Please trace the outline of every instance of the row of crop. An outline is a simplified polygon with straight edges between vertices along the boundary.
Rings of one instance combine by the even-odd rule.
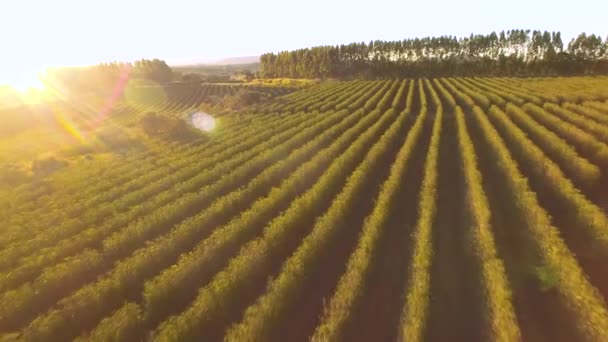
[[[583,106],[599,111],[604,115],[608,115],[608,101],[604,102],[596,101],[586,101],[582,102]]]
[[[337,82],[330,87],[311,87],[313,91],[306,94],[306,96],[293,99],[291,99],[288,105],[297,106],[306,107],[313,106],[318,103],[321,103],[327,99],[350,89],[357,86],[359,84],[363,81],[354,81],[352,82]],[[312,107],[310,111],[314,110]]]
[[[471,241],[480,277],[480,287],[482,291],[483,308],[486,321],[487,336],[494,340],[520,340],[520,334],[512,303],[509,284],[506,275],[504,264],[498,256],[490,223],[490,212],[489,203],[482,186],[482,176],[477,166],[477,158],[473,143],[468,131],[463,110],[457,105],[453,93],[469,107],[472,98],[462,95],[456,87],[450,87],[452,93],[447,91],[440,82],[436,82],[437,89],[454,113],[465,186],[465,195],[467,199],[468,217],[470,233],[469,241]],[[472,90],[465,94],[475,94]],[[453,83],[452,78],[447,83]]]
[[[316,86],[312,86],[301,88],[297,90],[286,94],[279,97],[282,100],[296,100],[304,97],[316,91],[322,91],[320,90],[336,86],[338,82],[325,82],[317,85]]]
[[[464,78],[451,78],[450,81],[453,84],[460,90],[468,94],[475,99],[477,103],[481,103],[485,106],[483,107],[487,109],[492,102],[502,108],[505,106],[507,101],[502,97],[492,92],[493,91],[482,90],[473,83],[473,84]],[[476,96],[472,96],[473,93]]]
[[[6,292],[3,296],[3,302],[7,304],[2,309],[0,315],[2,322],[21,322],[28,319],[20,316],[35,314],[31,310],[32,306],[41,310],[66,294],[84,284],[92,277],[103,272],[119,258],[121,253],[126,254],[136,246],[150,237],[148,232],[150,225],[163,227],[163,222],[155,222],[168,219],[173,215],[179,216],[183,210],[171,210],[175,209],[184,209],[179,207],[184,202],[163,208],[165,212],[154,213],[143,222],[135,222],[120,232],[121,235],[116,235],[114,240],[104,241],[104,249],[99,251],[86,251],[73,258],[51,267],[33,282],[24,285],[13,291]],[[249,163],[235,171],[236,175],[225,177],[219,182],[202,190],[199,201],[204,197],[206,202],[216,203],[215,208],[228,205],[231,210],[236,210],[236,199],[215,200],[215,198],[221,196],[223,187],[227,193],[227,187],[236,182],[241,183],[240,177],[246,176],[247,168],[251,168],[255,164]],[[210,214],[206,211],[197,216],[185,221],[190,224],[200,224],[200,216]],[[184,231],[191,234],[197,230],[177,227],[172,231]],[[311,136],[315,131],[297,137],[301,140]],[[178,236],[171,235],[164,239],[179,238]],[[287,142],[286,146],[291,146],[294,142]],[[277,168],[284,164],[277,164]],[[212,205],[208,210],[214,209]]]
[[[573,125],[550,114],[540,107],[532,103],[523,105],[524,110],[531,115],[531,119],[537,122],[536,128],[538,129],[541,125],[576,147],[576,152],[583,155],[585,159],[587,159],[597,165],[602,166],[606,166],[608,161],[608,151],[607,146],[599,141],[593,136]],[[506,97],[497,89],[490,88],[486,89],[479,87],[479,82],[471,83],[468,86],[488,94],[492,93],[498,96],[503,97],[509,102],[520,105],[525,102],[517,97]],[[571,165],[567,163],[562,164],[566,170],[576,168],[576,165]],[[492,101],[497,105],[507,109],[500,104],[504,101],[496,102]],[[579,184],[586,184],[580,180],[585,177],[579,177]],[[528,126],[535,124],[532,121],[528,120]],[[529,132],[531,134],[538,136],[539,135]],[[570,172],[573,175],[578,173]],[[564,144],[556,143],[562,146]]]
[[[363,81],[352,81],[348,82],[340,82],[343,84],[340,86],[332,89],[323,93],[316,93],[314,97],[308,98],[303,105],[309,111],[320,110],[322,106],[324,106],[326,102],[330,101],[342,95],[351,91],[356,88],[358,84],[363,84]]]
[[[239,167],[216,183],[201,189],[198,198],[186,198],[191,201],[203,201],[209,205],[207,209],[185,220],[179,204],[189,204],[183,201],[172,206],[167,206],[147,217],[146,225],[137,222],[119,232],[121,235],[112,240],[104,241],[104,248],[96,253],[101,259],[99,264],[92,265],[82,273],[63,271],[71,269],[69,262],[54,266],[39,278],[30,286],[25,286],[6,295],[7,302],[14,303],[12,309],[21,310],[32,306],[32,300],[40,309],[44,309],[43,303],[51,304],[59,298],[85,284],[84,289],[90,288],[111,280],[122,279],[123,282],[112,282],[116,286],[125,286],[124,280],[138,275],[129,273],[135,265],[144,263],[148,272],[153,271],[152,265],[159,266],[156,258],[142,259],[154,253],[165,253],[163,262],[170,262],[169,255],[181,253],[183,247],[196,242],[197,234],[208,234],[212,223],[227,219],[241,208],[238,201],[248,197],[234,198],[226,195],[239,186],[248,183],[247,179],[261,172],[276,156],[285,154],[288,150],[306,141],[328,127],[326,122],[296,134],[292,133],[293,138],[277,148],[271,149],[267,146],[263,155]],[[95,275],[101,274],[110,267],[123,255],[127,255],[135,248],[151,238],[147,233],[151,226],[169,226],[173,224],[159,222],[173,215],[176,215],[175,223],[182,221],[165,234],[156,239],[154,244],[149,242],[125,261],[118,261],[116,268],[104,279],[86,286],[86,281],[68,283],[74,288],[56,287],[70,279],[86,278],[86,274],[91,273]],[[98,295],[107,295],[105,306],[121,297],[108,296],[111,287],[105,292],[103,286],[98,291]],[[280,163],[274,170],[281,167],[285,168],[285,163]],[[266,182],[273,182],[273,178],[265,177]],[[334,123],[337,118],[325,121]],[[16,316],[9,312],[6,317]],[[77,291],[75,296],[85,290]],[[70,300],[69,297],[59,303]],[[53,281],[47,281],[50,276]],[[249,192],[249,196],[256,195]]]
[[[322,111],[334,108],[337,110],[340,110],[348,108],[352,110],[354,108],[352,104],[361,101],[361,96],[370,90],[375,92],[382,87],[383,81],[371,81],[364,87],[355,92],[350,93],[348,97],[343,101],[339,103],[336,103],[333,101],[321,107],[321,111]],[[366,102],[364,101],[361,103],[363,104]]]
[[[212,235],[203,241],[190,253],[183,255],[177,264],[167,269],[158,276],[146,283],[143,308],[133,303],[128,303],[101,322],[91,333],[83,337],[90,338],[112,336],[129,336],[132,340],[142,336],[144,327],[148,327],[167,314],[179,310],[185,304],[179,299],[184,297],[184,293],[196,292],[196,284],[203,283],[209,279],[217,267],[226,264],[232,254],[236,253],[243,242],[258,234],[255,230],[261,229],[266,222],[277,214],[278,205],[288,203],[309,187],[339,153],[343,149],[364,130],[374,123],[381,113],[377,112],[366,116],[356,126],[351,128],[333,144],[306,163],[267,196],[260,199],[247,210],[225,226],[216,229]],[[131,324],[124,324],[126,313],[132,314]]]
[[[364,108],[376,108],[377,110],[384,111],[390,108],[396,111],[401,111],[400,104],[404,102],[404,98],[407,94],[406,91],[409,83],[405,80],[401,81],[402,82],[395,81],[390,89],[386,92],[382,94],[382,96],[378,93],[367,101]]]
[[[163,265],[169,266],[180,253],[193,247],[202,233],[209,234],[212,228],[211,224],[218,224],[218,217],[224,217],[227,221],[227,211],[233,215],[242,210],[243,205],[264,194],[255,189],[250,189],[245,192],[237,192],[235,196],[219,197],[215,194],[206,192],[210,198],[218,198],[207,210],[175,227],[171,233],[157,239],[152,243],[134,253],[132,257],[120,261],[115,269],[99,281],[86,286],[73,295],[59,302],[57,308],[33,322],[28,330],[42,332],[46,324],[53,322],[58,317],[64,317],[57,329],[67,329],[71,327],[70,320],[71,314],[65,315],[75,309],[72,305],[76,305],[77,309],[85,311],[96,315],[92,322],[100,315],[99,310],[88,311],[91,307],[91,301],[98,302],[95,298],[101,296],[105,298],[103,305],[104,314],[122,300],[122,296],[115,297],[116,292],[123,293],[148,277],[161,270]],[[294,148],[293,143],[283,145],[264,154],[261,159],[265,163],[277,159],[276,155],[280,155]],[[317,125],[315,132],[309,130],[303,134],[297,134],[298,140],[306,141],[328,128],[328,119],[323,125]],[[341,121],[346,113],[329,116],[332,124]],[[266,182],[277,182],[276,175],[265,173]],[[88,299],[90,291],[95,291],[96,295]],[[197,239],[192,238],[194,234],[200,235]],[[281,170],[274,169],[275,174]],[[239,201],[244,202],[238,205]]]
[[[370,126],[379,119],[382,112],[378,109],[372,113],[367,115],[358,123],[346,132],[329,147],[308,163],[304,165],[278,188],[272,192],[265,198],[259,200],[240,216],[225,226],[217,229],[191,253],[181,259],[178,264],[162,273],[161,275],[147,283],[144,291],[146,318],[156,321],[162,312],[167,312],[167,304],[171,303],[176,309],[180,306],[175,304],[175,294],[179,293],[178,298],[182,298],[189,293],[195,294],[192,285],[201,284],[209,280],[216,265],[223,265],[228,263],[229,258],[237,252],[240,246],[259,234],[264,224],[277,214],[278,208],[284,210],[291,201],[314,183],[314,182],[338,155],[338,151],[344,151],[354,139],[362,133],[362,129]]]
[[[492,102],[489,97],[493,93],[487,92],[482,92],[474,91],[467,87],[462,85],[458,78],[447,78],[449,79],[444,79],[444,81],[457,89],[461,92],[467,95],[472,99],[473,99],[475,103],[485,109],[489,108]],[[493,97],[494,101],[501,99],[499,97]],[[502,101],[502,105],[504,105],[504,101]]]
[[[286,107],[287,110],[292,111],[311,111],[318,110],[325,100],[342,93],[347,90],[342,85],[338,84],[337,86],[325,89],[321,91],[317,91],[310,96],[304,99],[292,100],[292,104]]]
[[[600,110],[584,105],[573,103],[568,102],[561,104],[564,108],[574,112],[585,117],[605,126],[608,125],[608,115]]]
[[[581,153],[585,155],[596,164],[604,167],[608,165],[608,145],[601,142],[594,136],[582,129],[549,113],[541,107],[531,104],[526,104],[522,108],[536,120],[561,136],[577,148]]]
[[[372,103],[367,107],[368,98],[360,96],[361,97],[355,97],[352,102],[348,105],[347,109],[353,110],[363,108],[368,111],[370,106],[372,109],[376,105]],[[392,81],[379,81],[372,87],[373,91],[379,93],[377,94],[382,94],[390,88]],[[336,107],[338,110],[343,108],[339,108],[336,105]]]
[[[559,78],[540,79],[532,80],[513,78],[506,79],[502,81],[505,86],[512,87],[524,91],[536,94],[547,102],[553,103],[574,102],[605,99],[608,94],[604,89],[606,85],[605,81],[600,78],[593,78],[585,77],[581,78],[571,77],[557,77]]]
[[[244,316],[241,322],[233,326],[228,330],[224,339],[230,341],[239,341],[245,338],[251,338],[255,340],[269,340],[274,330],[279,327],[291,311],[297,310],[296,303],[311,284],[310,272],[324,262],[325,258],[332,257],[327,252],[346,234],[355,234],[351,225],[347,223],[355,207],[355,203],[361,200],[360,194],[364,191],[366,184],[372,180],[378,169],[382,166],[380,162],[391,149],[390,146],[399,141],[405,126],[407,115],[404,111],[398,118],[373,146],[366,155],[365,159],[350,175],[344,187],[332,202],[330,207],[316,222],[311,232],[302,242],[295,251],[284,263],[278,276],[269,284],[268,289],[253,305],[246,309]]]
[[[547,102],[542,101],[526,92],[519,90],[511,89],[511,92],[517,96],[526,100],[538,106],[542,106],[545,110],[556,116],[565,122],[570,123],[595,136],[601,143],[608,143],[608,127],[584,114],[579,113],[575,110],[568,109],[560,106],[555,103]],[[504,84],[500,83],[494,86],[502,90],[505,89]],[[572,104],[567,104],[564,106],[572,108]],[[595,118],[598,117],[596,112]],[[497,82],[497,79],[492,81]]]
[[[17,250],[24,250],[23,238],[44,239],[49,235],[54,235],[49,242],[56,241],[70,232],[77,232],[86,225],[95,224],[111,215],[117,215],[155,194],[174,186],[200,173],[204,170],[243,151],[271,136],[272,132],[264,131],[259,133],[261,128],[271,128],[280,124],[290,127],[278,118],[274,120],[259,122],[255,125],[239,131],[243,137],[227,138],[220,143],[209,146],[206,144],[185,150],[181,154],[176,151],[166,159],[160,159],[147,167],[139,163],[129,165],[131,180],[121,183],[110,175],[99,177],[108,181],[103,183],[107,187],[105,191],[98,186],[93,186],[93,189],[82,188],[83,196],[72,196],[71,192],[55,195],[47,200],[57,203],[40,208],[33,212],[20,212],[24,227],[19,229],[19,221],[13,223],[15,230],[5,231],[2,240],[5,246],[11,241]],[[38,217],[38,222],[27,226],[28,221],[26,215]],[[33,231],[41,231],[36,227],[45,228],[43,235],[33,235]],[[8,265],[12,258],[3,257],[1,265]],[[1,255],[7,255],[12,250],[9,246]],[[77,203],[67,206],[71,197]],[[299,119],[306,120],[302,114]],[[74,218],[78,221],[67,221]],[[200,154],[205,155],[201,160]]]
[[[443,119],[443,109],[439,101],[435,115],[430,144],[426,157],[423,174],[423,180],[420,190],[418,210],[418,219],[412,236],[413,246],[411,246],[412,255],[407,278],[407,287],[399,325],[399,340],[404,341],[408,340],[419,341],[424,338],[428,321],[428,316],[431,298],[431,267],[433,260],[433,243],[434,227],[437,215],[437,186],[439,174],[438,166],[439,158],[439,150]],[[422,101],[422,110],[426,110],[426,101]],[[437,99],[436,95],[432,95],[433,101]]]
[[[263,103],[258,109],[262,112],[278,111],[281,112],[290,112],[297,107],[304,107],[303,104],[307,106],[312,106],[318,103],[323,103],[327,98],[331,98],[338,94],[348,91],[353,88],[361,85],[363,81],[355,81],[351,82],[337,82],[329,87],[314,86],[310,88],[313,90],[295,98],[290,98],[286,101],[281,98],[279,98],[267,105]],[[313,111],[312,107],[309,111]]]
[[[263,155],[235,169],[233,173],[224,177],[219,181],[200,190],[198,196],[188,196],[176,204],[164,207],[159,211],[151,214],[146,221],[137,221],[107,239],[103,243],[103,249],[97,253],[102,257],[97,265],[91,265],[81,273],[75,272],[72,266],[75,262],[81,262],[80,255],[69,261],[51,267],[42,274],[34,283],[23,286],[16,290],[5,294],[5,302],[11,303],[3,309],[12,311],[0,316],[9,318],[15,315],[10,312],[22,312],[34,301],[46,300],[47,303],[57,299],[64,293],[69,293],[70,288],[65,284],[66,280],[57,275],[62,274],[69,279],[75,276],[87,279],[86,274],[95,275],[101,273],[122,256],[129,253],[143,242],[153,237],[150,231],[169,226],[182,220],[190,214],[185,215],[185,210],[195,205],[198,207],[207,203],[212,204],[206,211],[183,222],[200,225],[201,216],[209,215],[209,211],[213,209],[213,203],[220,203],[215,207],[221,207],[231,203],[230,210],[236,210],[236,198],[229,201],[218,199],[243,183],[268,166],[274,155],[284,154],[290,147],[294,147],[336,123],[340,119],[340,115],[331,115],[331,119],[323,120],[312,128],[303,130],[296,134],[288,131],[285,135],[293,137],[274,150],[270,148],[276,141],[270,141],[268,145],[261,144],[266,152],[261,152]],[[187,228],[183,224],[174,228],[171,232],[180,231],[195,233],[197,229]],[[75,290],[80,283],[76,282],[72,284]],[[284,164],[277,164],[277,169]],[[273,180],[269,176],[266,181]],[[171,233],[168,239],[175,234]],[[72,271],[66,274],[66,270]]]
[[[498,254],[493,235],[490,218],[491,214],[489,203],[482,185],[482,175],[477,167],[478,161],[473,142],[468,132],[463,111],[458,106],[455,110],[458,138],[464,176],[466,199],[470,228],[470,239],[473,243],[473,248],[479,270],[484,312],[483,316],[486,320],[486,325],[490,340],[501,341],[516,341],[521,339],[520,333],[512,302],[511,292],[504,265]]]
[[[518,209],[525,226],[517,227],[528,232],[524,236],[530,244],[534,246],[542,266],[550,270],[556,278],[555,286],[558,293],[559,305],[564,309],[569,319],[581,334],[581,339],[592,340],[605,340],[608,336],[608,315],[602,299],[595,288],[590,284],[574,257],[560,237],[558,230],[552,225],[550,217],[538,202],[536,194],[532,192],[528,184],[528,180],[520,172],[517,164],[501,137],[480,108],[476,107],[473,111],[473,118],[480,129],[485,142],[492,152],[491,158],[496,162],[514,203]],[[495,111],[500,109],[493,107]]]
[[[139,203],[128,211],[115,216],[110,220],[104,221],[101,226],[91,227],[85,231],[75,231],[81,236],[88,236],[87,241],[93,244],[96,240],[93,238],[99,238],[103,232],[111,232],[123,225],[132,221],[133,215],[144,215],[162,204],[166,204],[188,193],[194,191],[198,191],[202,185],[210,183],[223,175],[234,167],[254,157],[264,148],[259,146],[260,141],[266,141],[262,139],[253,141],[257,144],[250,144],[249,148],[230,158],[225,158],[219,159],[219,155],[216,159],[223,162],[214,165],[205,172],[197,174],[188,181],[172,189],[168,189],[143,202]],[[296,127],[304,128],[313,124],[315,120],[295,120]],[[298,128],[291,127],[287,124],[283,128],[296,133]],[[56,232],[50,227],[47,234],[56,234],[61,235],[61,232]],[[77,240],[72,239],[66,242],[69,245],[77,244]],[[53,246],[51,250],[62,250],[57,246]],[[40,252],[31,258],[40,258]],[[53,235],[47,235],[50,240],[54,239]],[[284,138],[288,137],[287,133],[282,135]],[[158,179],[159,183],[164,180]],[[275,141],[278,138],[273,137]],[[257,147],[252,151],[251,149]]]
[[[391,109],[386,114],[364,133],[342,154],[335,160],[315,185],[292,202],[289,207],[282,215],[275,218],[266,226],[261,236],[247,243],[241,250],[240,254],[231,260],[228,266],[214,277],[212,281],[203,288],[187,310],[181,314],[166,321],[158,328],[157,335],[158,339],[195,339],[222,333],[226,327],[226,317],[238,314],[249,299],[256,296],[256,288],[265,282],[267,276],[277,271],[280,266],[278,262],[289,256],[296,249],[301,236],[305,235],[310,229],[315,217],[321,215],[345,183],[347,178],[362,161],[367,152],[391,123],[396,126]]]
[[[472,97],[467,94],[473,92],[468,92],[466,93],[460,90],[450,82],[446,79],[440,79],[437,83],[442,85],[445,90],[449,91],[451,95],[455,100],[455,101],[459,103],[467,109],[470,109],[476,105],[476,100]],[[457,103],[451,103],[451,99],[448,105],[456,107]]]
[[[531,165],[530,169],[534,171],[534,176],[544,180],[545,186],[557,195],[568,207],[576,224],[578,229],[592,240],[598,257],[608,257],[608,223],[608,219],[602,210],[586,198],[572,183],[555,163],[545,155],[543,151],[530,140],[520,128],[516,126],[506,114],[497,107],[491,107],[488,114],[494,123],[504,134],[504,139],[510,143],[512,153],[520,158],[522,162]]]
[[[373,101],[377,101],[383,96],[386,89],[380,89],[383,82],[378,82],[371,86],[361,88],[355,93],[350,96],[347,96],[342,102],[337,104],[335,107],[337,111],[338,110],[348,109],[352,111],[357,110],[364,105],[352,105],[358,102],[362,104],[369,100]],[[370,110],[374,108],[375,104],[373,106],[369,106],[362,108],[365,110]],[[305,106],[296,106],[296,109],[303,108],[308,108],[305,104]],[[323,110],[331,110],[334,106],[323,108]],[[335,100],[330,97],[328,103],[333,103]],[[327,104],[324,102],[320,102],[321,107],[323,107]],[[346,95],[351,94],[347,92]]]
[[[346,104],[350,104],[352,101],[351,97],[358,92],[368,89],[373,86],[373,82],[365,81],[356,81],[352,83],[351,81],[352,85],[343,91],[337,93],[333,95],[326,97],[321,103],[318,108],[309,108],[314,110],[318,110],[322,112],[336,107],[337,104],[342,104],[346,106]],[[319,102],[315,101],[317,103]]]
[[[497,78],[493,80],[498,86],[517,92],[521,92],[533,95],[535,99],[539,99],[544,102],[559,103],[563,100],[562,96],[556,96],[551,88],[557,88],[555,87],[543,87],[541,92],[538,87],[534,85],[534,80],[529,80],[533,82],[526,82],[528,80],[524,80],[514,77],[508,77],[506,78]],[[560,84],[564,85],[567,81],[562,78],[560,82],[555,82],[557,87]],[[540,104],[538,102],[532,101],[528,101],[533,103]]]
[[[380,111],[384,111],[388,109],[388,102],[393,99],[397,90],[399,84],[396,82],[386,82],[384,86],[379,89],[374,87],[375,92],[370,96],[369,94],[360,97],[358,101],[354,101],[361,103],[362,100],[364,105],[353,105],[349,106],[349,110],[353,110],[362,109],[365,111],[369,111],[375,108]]]
[[[312,338],[313,341],[338,341],[343,340],[347,324],[352,321],[352,315],[357,307],[370,281],[369,277],[372,273],[372,263],[376,258],[378,252],[378,244],[385,232],[387,222],[391,213],[398,209],[398,203],[395,203],[395,199],[404,181],[403,177],[412,157],[413,150],[417,149],[427,116],[427,112],[424,107],[418,116],[405,141],[399,151],[391,168],[389,176],[382,186],[372,213],[366,219],[357,246],[348,261],[345,272],[341,277],[330,301]],[[404,111],[405,115],[411,116],[411,100]],[[409,86],[408,99],[413,97],[414,85]]]
[[[587,118],[575,112],[561,107],[555,104],[551,103],[546,103],[542,106],[547,110],[563,120],[577,126],[582,129],[592,134],[597,137],[600,141],[604,143],[608,143],[608,126],[603,125],[593,120]]]
[[[41,217],[45,216],[52,212],[63,217],[69,217],[80,216],[84,209],[105,202],[114,201],[121,196],[152,182],[161,175],[177,170],[199,159],[202,152],[206,156],[222,151],[240,141],[246,140],[258,135],[261,127],[281,123],[281,119],[276,116],[257,120],[254,125],[250,124],[229,127],[220,134],[207,142],[203,141],[197,143],[176,148],[163,150],[160,156],[155,152],[137,154],[134,158],[120,158],[122,164],[99,165],[107,172],[96,176],[87,174],[81,182],[76,182],[71,172],[60,179],[55,177],[53,181],[55,186],[73,181],[77,186],[72,186],[59,192],[55,190],[52,196],[46,199],[49,203],[32,212],[20,211],[21,215],[26,214]],[[69,201],[76,202],[66,205]],[[30,229],[29,226],[22,229]],[[242,137],[235,135],[239,133]]]
[[[580,156],[573,147],[557,135],[532,119],[528,114],[518,107],[509,103],[506,107],[506,112],[514,122],[518,124],[528,135],[532,139],[554,160],[559,163],[566,173],[577,183],[583,185],[586,189],[590,188],[599,180],[600,174],[600,169],[595,165]]]
[[[14,195],[11,201],[11,209],[14,208],[16,209],[23,205],[27,207],[28,205],[33,208],[38,207],[35,205],[33,205],[32,201],[36,201],[38,199],[38,195],[46,193],[50,186],[47,186],[48,180],[33,180],[32,182],[21,186],[19,188],[15,188]],[[93,175],[98,172],[98,169],[93,169],[91,170],[83,170],[85,174],[89,174]]]
[[[411,107],[413,100],[406,96],[406,89],[413,88],[413,81],[409,80],[403,80],[395,96],[390,103],[390,107],[397,111],[400,111],[406,108],[410,108],[411,111]],[[381,103],[382,106],[386,105],[388,109],[388,101],[384,101],[387,103]]]
[[[298,108],[305,108],[309,111],[318,111],[322,105],[341,96],[344,96],[352,91],[358,90],[366,84],[364,81],[340,82],[336,87],[324,89],[316,92],[307,97],[307,98],[292,102],[282,107],[281,109],[289,112]]]
[[[92,237],[99,238],[101,232],[113,231],[125,224],[141,217],[150,211],[156,208],[171,202],[190,192],[195,191],[225,174],[237,165],[254,157],[261,150],[260,143],[266,141],[274,135],[271,130],[257,135],[253,134],[251,138],[233,146],[217,150],[217,155],[210,154],[208,158],[196,163],[193,159],[188,167],[183,167],[172,173],[160,173],[154,181],[136,191],[128,192],[120,199],[101,206],[92,207],[89,212],[92,218],[88,220],[81,218],[75,221],[62,222],[58,227],[49,228],[26,243],[20,241],[14,242],[14,249],[6,249],[2,252],[3,258],[3,265],[15,265],[18,257],[28,251],[39,250],[29,259],[36,259],[38,264],[41,260],[41,255],[49,251],[42,249],[48,246],[53,257],[51,261],[68,255],[75,250],[67,246],[75,246],[84,247],[96,241]],[[312,120],[305,116],[300,116],[288,121],[284,120],[281,129],[296,132],[299,125],[310,125]],[[82,241],[74,238],[73,233],[83,237],[90,242],[82,246]],[[103,215],[114,215],[112,220],[101,220]],[[20,262],[22,268],[29,263],[27,258]],[[100,220],[105,229],[99,227]],[[92,235],[89,230],[97,230]],[[71,240],[65,241],[68,236]],[[91,227],[84,226],[88,223]],[[56,244],[60,241],[65,243]],[[252,150],[254,146],[258,147]]]
[[[172,166],[185,156],[189,156],[197,155],[203,152],[207,153],[207,150],[217,144],[233,144],[230,140],[236,141],[242,135],[252,134],[251,125],[263,126],[275,123],[280,119],[275,115],[267,115],[265,116],[250,116],[250,118],[242,118],[237,121],[233,120],[221,120],[218,124],[213,133],[200,138],[190,143],[182,143],[172,144],[168,142],[163,142],[161,147],[156,150],[152,148],[143,155],[151,159],[154,168],[165,165]],[[134,173],[139,167],[134,170],[132,163],[138,164],[141,160],[134,158],[125,159],[121,158],[114,161],[113,165],[107,165],[112,174],[106,176],[114,178],[119,178],[128,180],[136,178],[129,172]],[[112,188],[105,189],[96,189],[104,192],[109,189],[114,192],[119,191]],[[140,170],[148,174],[152,168]],[[80,186],[72,185],[73,188],[85,190]]]
[[[52,225],[60,219],[65,220],[78,214],[84,202],[105,193],[115,185],[118,186],[134,178],[126,178],[114,173],[112,167],[116,167],[128,174],[136,175],[137,168],[133,168],[133,164],[143,168],[152,167],[154,162],[153,154],[143,153],[136,153],[139,158],[119,158],[124,160],[124,164],[115,164],[110,161],[101,162],[97,160],[87,161],[87,165],[92,169],[97,169],[97,172],[88,172],[82,161],[63,170],[44,182],[44,186],[37,182],[31,182],[30,186],[17,189],[11,193],[12,200],[10,206],[4,208],[2,215],[2,221],[6,223],[4,229],[0,236],[0,245],[5,246],[12,241],[22,238],[31,237],[35,230],[30,217],[37,217],[43,222],[33,222],[37,227],[44,223]],[[31,191],[33,187],[38,187],[39,191]],[[137,163],[124,165],[133,161]],[[63,207],[63,211],[57,210]]]
[[[203,89],[202,88],[198,88],[179,86],[171,86],[163,88],[166,96],[166,101],[167,105],[164,109],[168,112],[172,112],[183,106],[185,107],[189,106],[196,97],[200,94]]]
[[[554,158],[561,162],[566,171],[573,177],[577,183],[589,188],[597,182],[600,176],[600,172],[599,168],[580,156],[571,146],[558,136],[535,121],[513,104],[507,103],[503,100],[496,104],[506,109],[507,113],[542,147],[551,153]],[[479,105],[486,110],[490,108],[490,103],[487,99],[464,97],[459,93],[462,91],[469,95],[478,93],[464,86],[458,87],[451,87],[452,92],[459,96],[462,102],[469,108]],[[453,83],[449,80],[448,83]]]
[[[491,88],[495,89],[499,89],[503,92],[509,93],[524,100],[524,101],[536,104],[537,105],[543,105],[545,100],[532,91],[525,91],[520,87],[516,87],[505,81],[498,78],[484,78],[482,79],[476,79],[483,83],[488,84]]]
[[[482,89],[486,92],[495,94],[508,101],[516,104],[521,105],[526,104],[527,100],[517,96],[511,92],[507,91],[507,89],[501,87],[497,87],[493,84],[489,83],[484,79],[477,78],[473,79],[467,79],[469,78],[463,80],[468,83]]]
[[[544,151],[527,136],[523,129],[517,126],[514,121],[526,129],[529,134],[540,142],[540,146],[552,152],[555,157],[563,161],[563,165],[580,179],[585,185],[590,186],[599,178],[599,169],[594,169],[592,164],[583,162],[574,158],[577,154],[565,143],[560,143],[560,139],[528,117],[527,114],[512,104],[507,104],[508,115],[499,108],[495,106],[490,107],[488,114],[496,126],[504,132],[505,139],[511,143],[513,153],[521,157],[527,164],[531,165],[530,169],[534,171],[539,179],[543,179],[547,186],[565,202],[572,212],[578,228],[582,229],[596,245],[597,253],[601,256],[608,256],[608,233],[605,229],[608,225],[608,220],[602,210],[585,197],[564,174],[558,165],[546,155]],[[570,168],[577,162],[586,168],[575,170]],[[479,107],[474,107],[474,111],[480,111]]]

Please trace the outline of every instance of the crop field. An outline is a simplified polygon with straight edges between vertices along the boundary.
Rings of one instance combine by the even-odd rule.
[[[238,111],[215,115],[216,127],[188,142],[147,143],[139,149],[116,156],[73,163],[55,173],[0,192],[0,341],[398,341],[608,341],[608,77],[518,78],[454,78],[330,81],[295,88],[258,88],[269,98]],[[238,89],[227,84],[167,90],[167,101],[136,103],[119,100],[108,115],[125,128],[136,114],[153,111],[181,119],[208,99],[232,95]]]

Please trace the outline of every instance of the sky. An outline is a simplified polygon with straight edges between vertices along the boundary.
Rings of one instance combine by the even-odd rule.
[[[580,32],[600,34],[604,40],[608,34],[608,0],[516,0],[504,1],[482,0],[302,0],[170,0],[1,0],[0,8],[0,84],[41,71],[48,66],[87,65],[112,61],[131,61],[143,58],[161,58],[172,64],[182,64],[231,57],[248,56],[319,45],[328,45],[375,40],[393,40],[418,37],[446,35],[466,36],[472,33],[481,34],[517,28],[561,31],[565,43]]]

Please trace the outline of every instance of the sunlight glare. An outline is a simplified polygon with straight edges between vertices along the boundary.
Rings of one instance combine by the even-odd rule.
[[[44,89],[44,85],[41,79],[44,73],[38,70],[45,70],[42,68],[24,68],[16,68],[12,70],[5,70],[0,76],[0,85],[6,84],[20,92],[25,93],[32,89],[42,90]]]
[[[215,128],[216,124],[215,119],[210,115],[206,113],[202,112],[198,112],[193,114],[192,113],[191,119],[193,126],[203,131],[208,132],[212,131]]]

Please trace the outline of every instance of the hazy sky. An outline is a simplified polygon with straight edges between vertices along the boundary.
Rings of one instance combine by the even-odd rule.
[[[518,28],[562,31],[565,40],[581,32],[601,34],[604,40],[608,32],[608,0],[512,0],[508,1],[468,0],[367,0],[304,0],[298,1],[276,0],[177,0],[167,1],[145,0],[0,0],[0,83],[11,74],[36,71],[50,65],[83,65],[115,60],[128,61],[141,58],[159,58],[167,60],[170,64],[238,56],[257,55],[266,52],[325,44],[336,44],[379,39],[388,40],[448,34],[459,36]]]

